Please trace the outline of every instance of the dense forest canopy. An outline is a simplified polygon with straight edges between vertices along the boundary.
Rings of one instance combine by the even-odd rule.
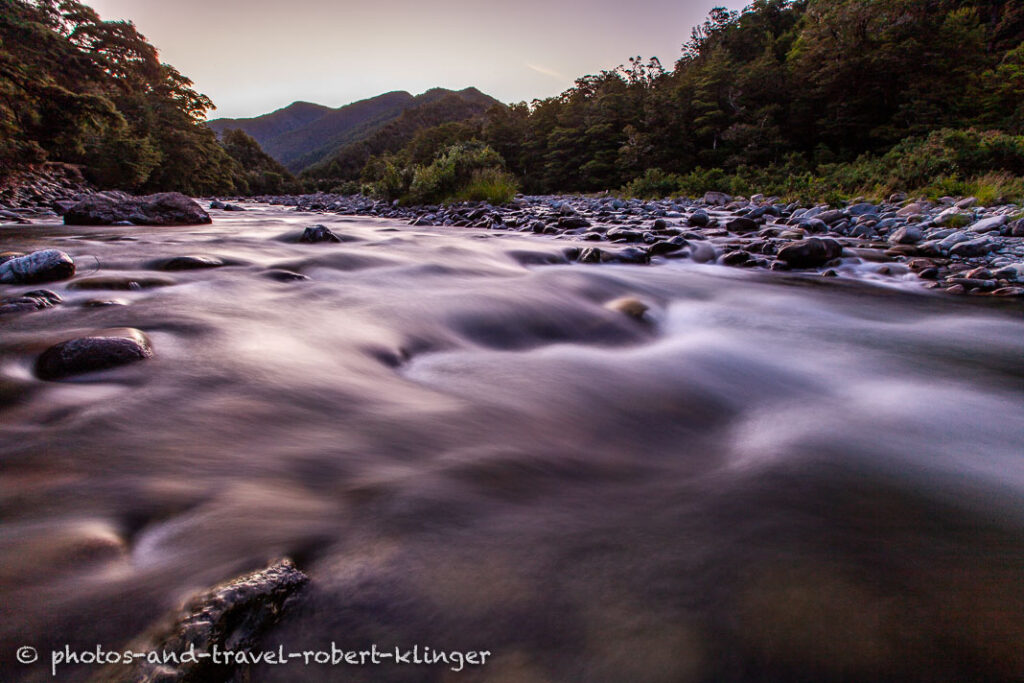
[[[1024,3],[1008,0],[758,0],[740,12],[716,7],[683,45],[680,58],[668,68],[656,59],[630,58],[628,65],[582,77],[559,96],[508,106],[447,95],[397,117],[302,173],[304,189],[380,189],[398,177],[425,177],[456,158],[494,159],[488,180],[536,193],[619,189],[649,195],[717,189],[821,194],[896,187],[909,190],[930,185],[951,193],[972,191],[982,177],[995,195],[1024,187]],[[298,182],[243,132],[223,132],[221,142],[203,121],[212,105],[127,22],[105,22],[78,0],[0,0],[0,171],[48,159],[81,164],[89,178],[101,186],[141,191],[173,189],[194,194],[275,192],[300,189]]]
[[[129,21],[102,21],[94,10],[75,0],[0,0],[0,174],[46,160],[81,164],[87,177],[98,185],[138,191],[176,190],[193,194],[250,191],[254,177],[216,139],[204,120],[212,105],[210,99],[194,90],[191,81],[171,66],[160,61],[157,52]],[[260,157],[263,168],[277,163]]]
[[[945,155],[936,172],[968,173],[958,162],[969,157],[971,170],[1021,175],[1024,146],[1024,3],[996,0],[760,0],[740,12],[717,8],[693,32],[672,69],[656,60],[630,59],[626,66],[579,78],[573,87],[555,97],[491,109],[483,118],[418,132],[406,148],[388,158],[391,163],[417,163],[456,141],[480,140],[498,151],[529,192],[590,191],[619,188],[636,178],[673,179],[664,189],[698,189],[685,178],[727,183],[746,177],[755,185],[772,176],[757,171],[770,169],[776,178],[813,178],[826,173],[824,182],[851,187],[865,183],[885,186],[886,178],[871,178],[911,155],[910,164],[936,150]],[[314,169],[313,176],[352,181],[356,172],[351,168]],[[362,179],[373,181],[381,162],[369,163]],[[883,164],[882,157],[897,147],[900,157]],[[911,182],[897,174],[892,183]],[[958,138],[955,132],[975,130]]]

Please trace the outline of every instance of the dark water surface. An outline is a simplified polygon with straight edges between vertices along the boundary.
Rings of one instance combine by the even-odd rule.
[[[102,276],[170,277],[172,286],[130,291],[84,291],[57,284],[63,306],[0,321],[0,680],[49,680],[49,666],[19,666],[12,661],[16,647],[91,646],[122,647],[194,592],[286,555],[312,580],[263,644],[291,649],[404,645],[493,652],[483,668],[271,666],[253,669],[241,680],[264,681],[929,681],[1022,680],[1024,671],[1024,320],[1020,310],[903,291],[673,262],[648,267],[543,264],[570,243],[532,235],[451,228],[413,228],[381,220],[311,216],[264,208],[195,228],[70,228],[48,225],[0,231],[0,250],[59,247]],[[32,378],[32,360],[47,345],[99,329],[124,326],[145,330],[157,352],[154,360],[59,383]],[[213,254],[238,263],[219,269],[166,273],[151,270],[152,260],[185,254]],[[352,241],[305,246],[274,238],[312,223],[323,223]],[[604,305],[627,295],[652,306],[644,324]],[[312,280],[280,282],[265,275],[270,267],[302,272]],[[97,671],[83,666],[61,671],[59,680],[83,680]],[[123,300],[124,306],[83,307],[94,298]],[[6,287],[5,295],[39,287]]]

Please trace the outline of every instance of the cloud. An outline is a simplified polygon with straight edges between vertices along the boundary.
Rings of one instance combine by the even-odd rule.
[[[567,81],[572,80],[558,72],[544,66],[530,63],[526,63],[525,66],[534,71],[560,81]]]

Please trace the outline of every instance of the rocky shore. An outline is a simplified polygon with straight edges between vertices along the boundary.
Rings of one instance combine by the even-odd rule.
[[[803,206],[760,195],[744,198],[709,191],[703,198],[648,201],[613,197],[547,196],[521,196],[511,206],[497,207],[484,204],[404,207],[363,197],[326,194],[256,197],[257,202],[294,207],[297,211],[380,217],[406,221],[414,226],[456,226],[539,233],[584,243],[566,248],[566,259],[583,263],[650,263],[652,259],[687,258],[697,262],[780,271],[813,271],[822,275],[920,281],[925,287],[958,294],[1016,297],[1024,295],[1024,210],[1018,205],[978,206],[975,198],[946,198],[933,202],[894,195],[884,203],[852,202],[847,207]]]
[[[590,264],[613,262],[643,264],[660,259],[685,259],[734,267],[818,273],[822,276],[917,282],[927,288],[955,294],[1024,297],[1024,209],[1017,205],[979,206],[974,198],[945,197],[935,202],[894,195],[881,204],[854,201],[839,209],[827,205],[803,206],[760,195],[744,198],[709,191],[703,198],[647,201],[607,196],[520,196],[509,206],[468,203],[445,206],[402,206],[361,196],[327,194],[268,196],[209,201],[210,210],[243,211],[249,201],[291,207],[300,212],[387,218],[419,226],[454,226],[537,233],[572,242],[564,251],[566,261]],[[92,192],[69,167],[54,167],[34,175],[29,183],[0,190],[0,225],[63,217],[65,224],[125,226],[209,223],[209,215],[188,198],[172,193],[137,198],[122,192]],[[331,241],[313,234],[305,241]]]

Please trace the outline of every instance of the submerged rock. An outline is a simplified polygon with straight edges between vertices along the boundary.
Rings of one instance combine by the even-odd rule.
[[[650,307],[645,303],[633,297],[623,297],[609,302],[604,306],[609,310],[617,312],[639,321],[643,321],[647,312]]]
[[[56,281],[72,277],[75,272],[75,265],[73,259],[66,253],[58,250],[51,249],[33,252],[27,255],[11,258],[0,263],[0,283],[9,284],[31,284]]]
[[[101,276],[94,276],[75,280],[67,285],[68,289],[79,290],[138,290],[169,286],[176,284],[174,280],[162,277]]]
[[[200,255],[184,255],[182,256],[174,257],[158,263],[156,266],[163,270],[170,271],[200,269],[214,268],[224,266],[225,262],[221,259],[214,256]]]
[[[328,228],[322,225],[316,225],[305,228],[299,242],[308,243],[318,243],[329,242],[338,243],[343,242],[341,238]]]
[[[0,299],[0,315],[39,310],[52,307],[62,302],[61,296],[49,290],[34,290],[17,296]]]
[[[63,222],[67,225],[112,225],[124,222],[128,222],[134,225],[153,225],[158,226],[207,224],[213,222],[208,213],[196,202],[182,194],[172,192],[139,197],[121,198],[103,195],[93,195],[78,202],[65,213]]]
[[[35,364],[36,375],[43,380],[57,380],[78,374],[106,369],[153,357],[153,352],[149,339],[139,330],[131,328],[108,331],[104,334],[73,339],[57,344],[49,348],[40,355]]]
[[[288,599],[308,582],[309,578],[288,559],[281,559],[264,569],[240,577],[195,596],[176,614],[171,615],[149,635],[132,644],[134,651],[158,651],[177,654],[179,661],[165,664],[136,660],[133,666],[112,667],[104,672],[106,681],[160,681],[164,683],[195,681],[214,683],[233,680],[236,669],[232,664],[214,663],[209,655],[216,646],[220,652],[246,650],[257,645],[262,635],[280,619]],[[192,650],[197,657],[181,657]]]

